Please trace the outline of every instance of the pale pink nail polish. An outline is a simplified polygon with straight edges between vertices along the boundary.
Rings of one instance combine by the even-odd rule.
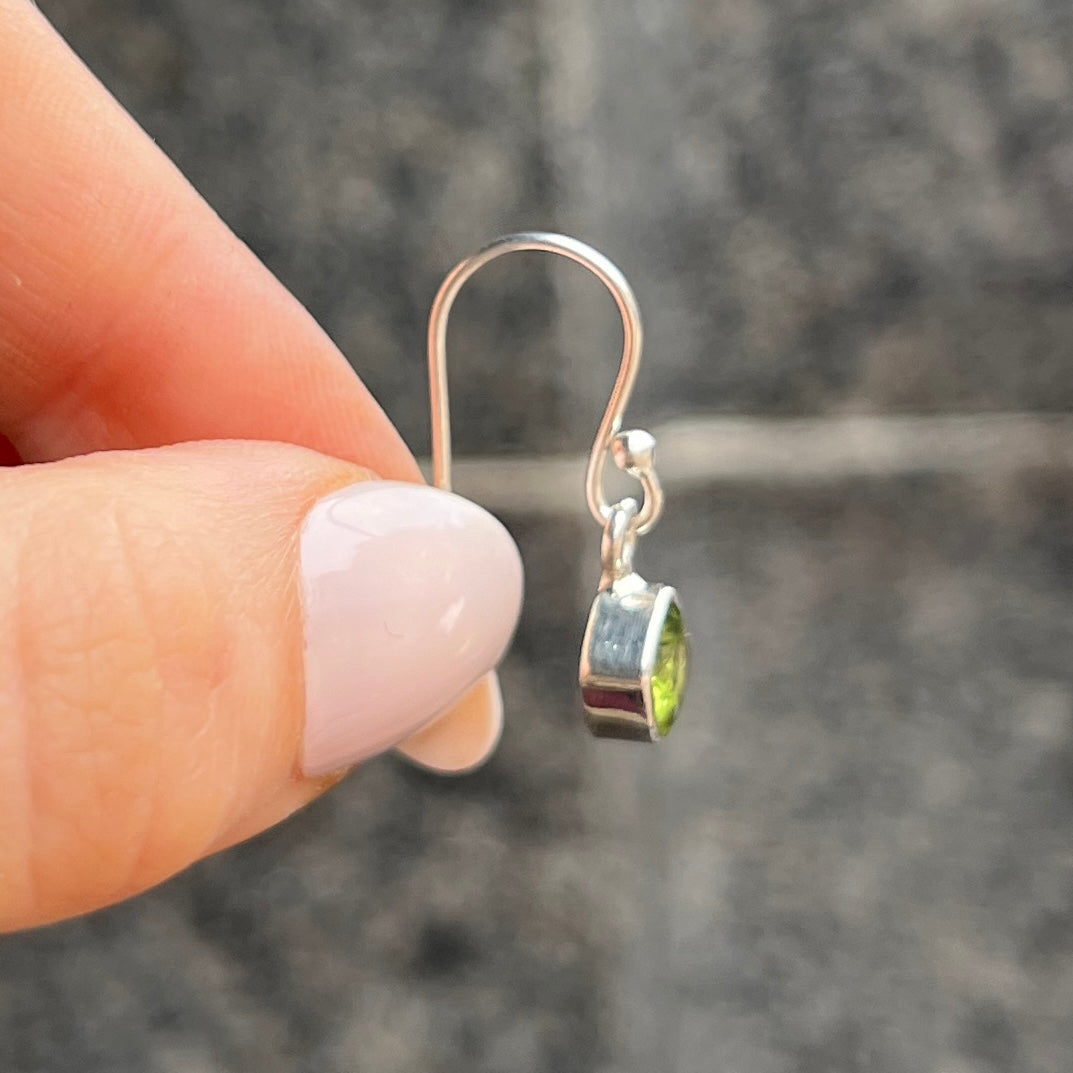
[[[460,497],[421,485],[372,481],[345,488],[316,503],[305,520],[301,537],[301,566],[305,637],[306,709],[302,766],[308,776],[334,772],[386,749],[425,725],[500,660],[513,632],[521,606],[522,568],[516,545],[501,524],[477,505]]]

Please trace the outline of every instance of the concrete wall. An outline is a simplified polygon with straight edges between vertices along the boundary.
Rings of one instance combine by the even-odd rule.
[[[383,757],[277,831],[199,867],[140,900],[74,923],[0,941],[0,1069],[7,1071],[413,1073],[977,1073],[1060,1073],[1073,1065],[1073,8],[1051,0],[539,0],[526,4],[452,0],[42,0],[45,11],[227,220],[325,324],[421,455],[428,451],[423,318],[442,273],[494,234],[530,226],[566,230],[601,246],[632,278],[648,323],[648,353],[630,420],[667,426],[668,515],[639,551],[643,571],[680,587],[694,638],[694,683],[679,728],[658,751],[589,742],[579,723],[573,676],[583,616],[597,573],[598,531],[581,510],[582,463],[613,376],[617,330],[607,298],[572,267],[533,257],[490,269],[460,299],[452,330],[452,379],[462,488],[503,514],[526,554],[529,602],[503,677],[509,724],[499,756],[475,777],[444,783]]]

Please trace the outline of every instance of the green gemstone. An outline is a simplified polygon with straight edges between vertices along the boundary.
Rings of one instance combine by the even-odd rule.
[[[677,604],[671,603],[661,628],[658,653],[651,681],[654,722],[661,737],[668,734],[676,719],[685,689],[688,666],[688,643],[682,615]]]

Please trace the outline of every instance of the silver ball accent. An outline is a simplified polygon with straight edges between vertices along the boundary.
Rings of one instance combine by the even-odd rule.
[[[635,476],[650,471],[654,464],[654,449],[657,441],[650,433],[641,429],[620,431],[612,440],[611,453],[617,467]]]

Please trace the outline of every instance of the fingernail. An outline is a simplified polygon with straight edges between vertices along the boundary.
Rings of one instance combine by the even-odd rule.
[[[501,524],[477,505],[458,496],[421,485],[372,481],[345,488],[316,503],[307,517],[301,535],[301,563],[305,640],[306,709],[302,767],[307,776],[332,773],[387,749],[429,723],[502,658],[515,626],[522,598],[522,568],[516,545]]]
[[[443,775],[457,775],[468,774],[483,765],[496,749],[503,730],[503,702],[497,674],[493,671],[485,675],[473,685],[446,711],[429,724],[397,745],[396,750],[413,764],[427,771]]]

